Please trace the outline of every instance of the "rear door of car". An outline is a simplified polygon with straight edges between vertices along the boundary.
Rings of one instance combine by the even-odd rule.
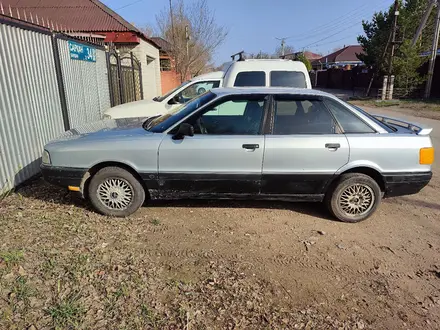
[[[261,194],[300,195],[307,199],[320,199],[327,185],[334,176],[338,169],[347,163],[349,159],[349,146],[347,138],[342,132],[334,117],[324,103],[322,98],[317,96],[285,95],[274,95],[271,110],[271,125],[270,134],[266,135]]]

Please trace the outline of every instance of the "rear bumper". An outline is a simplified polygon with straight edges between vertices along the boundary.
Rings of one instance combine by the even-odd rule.
[[[63,187],[73,186],[74,187],[81,187],[81,182],[84,176],[88,169],[78,168],[58,167],[43,165],[40,166],[41,170],[44,180],[52,184]]]
[[[427,185],[430,181],[432,177],[432,172],[411,172],[407,173],[402,173],[384,174],[385,188],[385,197],[391,197],[407,195],[416,194]]]

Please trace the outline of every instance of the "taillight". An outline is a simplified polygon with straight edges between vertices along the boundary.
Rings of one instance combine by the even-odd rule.
[[[434,160],[434,148],[432,147],[428,148],[421,148],[419,154],[419,163],[422,165],[429,165],[433,164]]]

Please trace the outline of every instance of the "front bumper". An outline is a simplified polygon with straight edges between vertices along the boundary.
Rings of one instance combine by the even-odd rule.
[[[79,168],[61,167],[50,166],[42,164],[40,168],[43,176],[44,180],[52,184],[63,187],[70,187],[68,186],[77,187],[81,187],[81,182],[84,176],[88,169]]]
[[[410,172],[408,173],[402,173],[384,174],[385,188],[385,197],[392,197],[415,194],[425,187],[430,181],[432,177],[432,172]]]

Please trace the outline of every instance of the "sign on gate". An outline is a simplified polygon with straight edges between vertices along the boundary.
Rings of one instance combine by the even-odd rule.
[[[92,47],[86,45],[71,41],[68,41],[69,50],[71,59],[85,61],[92,62],[96,62],[96,49]]]

